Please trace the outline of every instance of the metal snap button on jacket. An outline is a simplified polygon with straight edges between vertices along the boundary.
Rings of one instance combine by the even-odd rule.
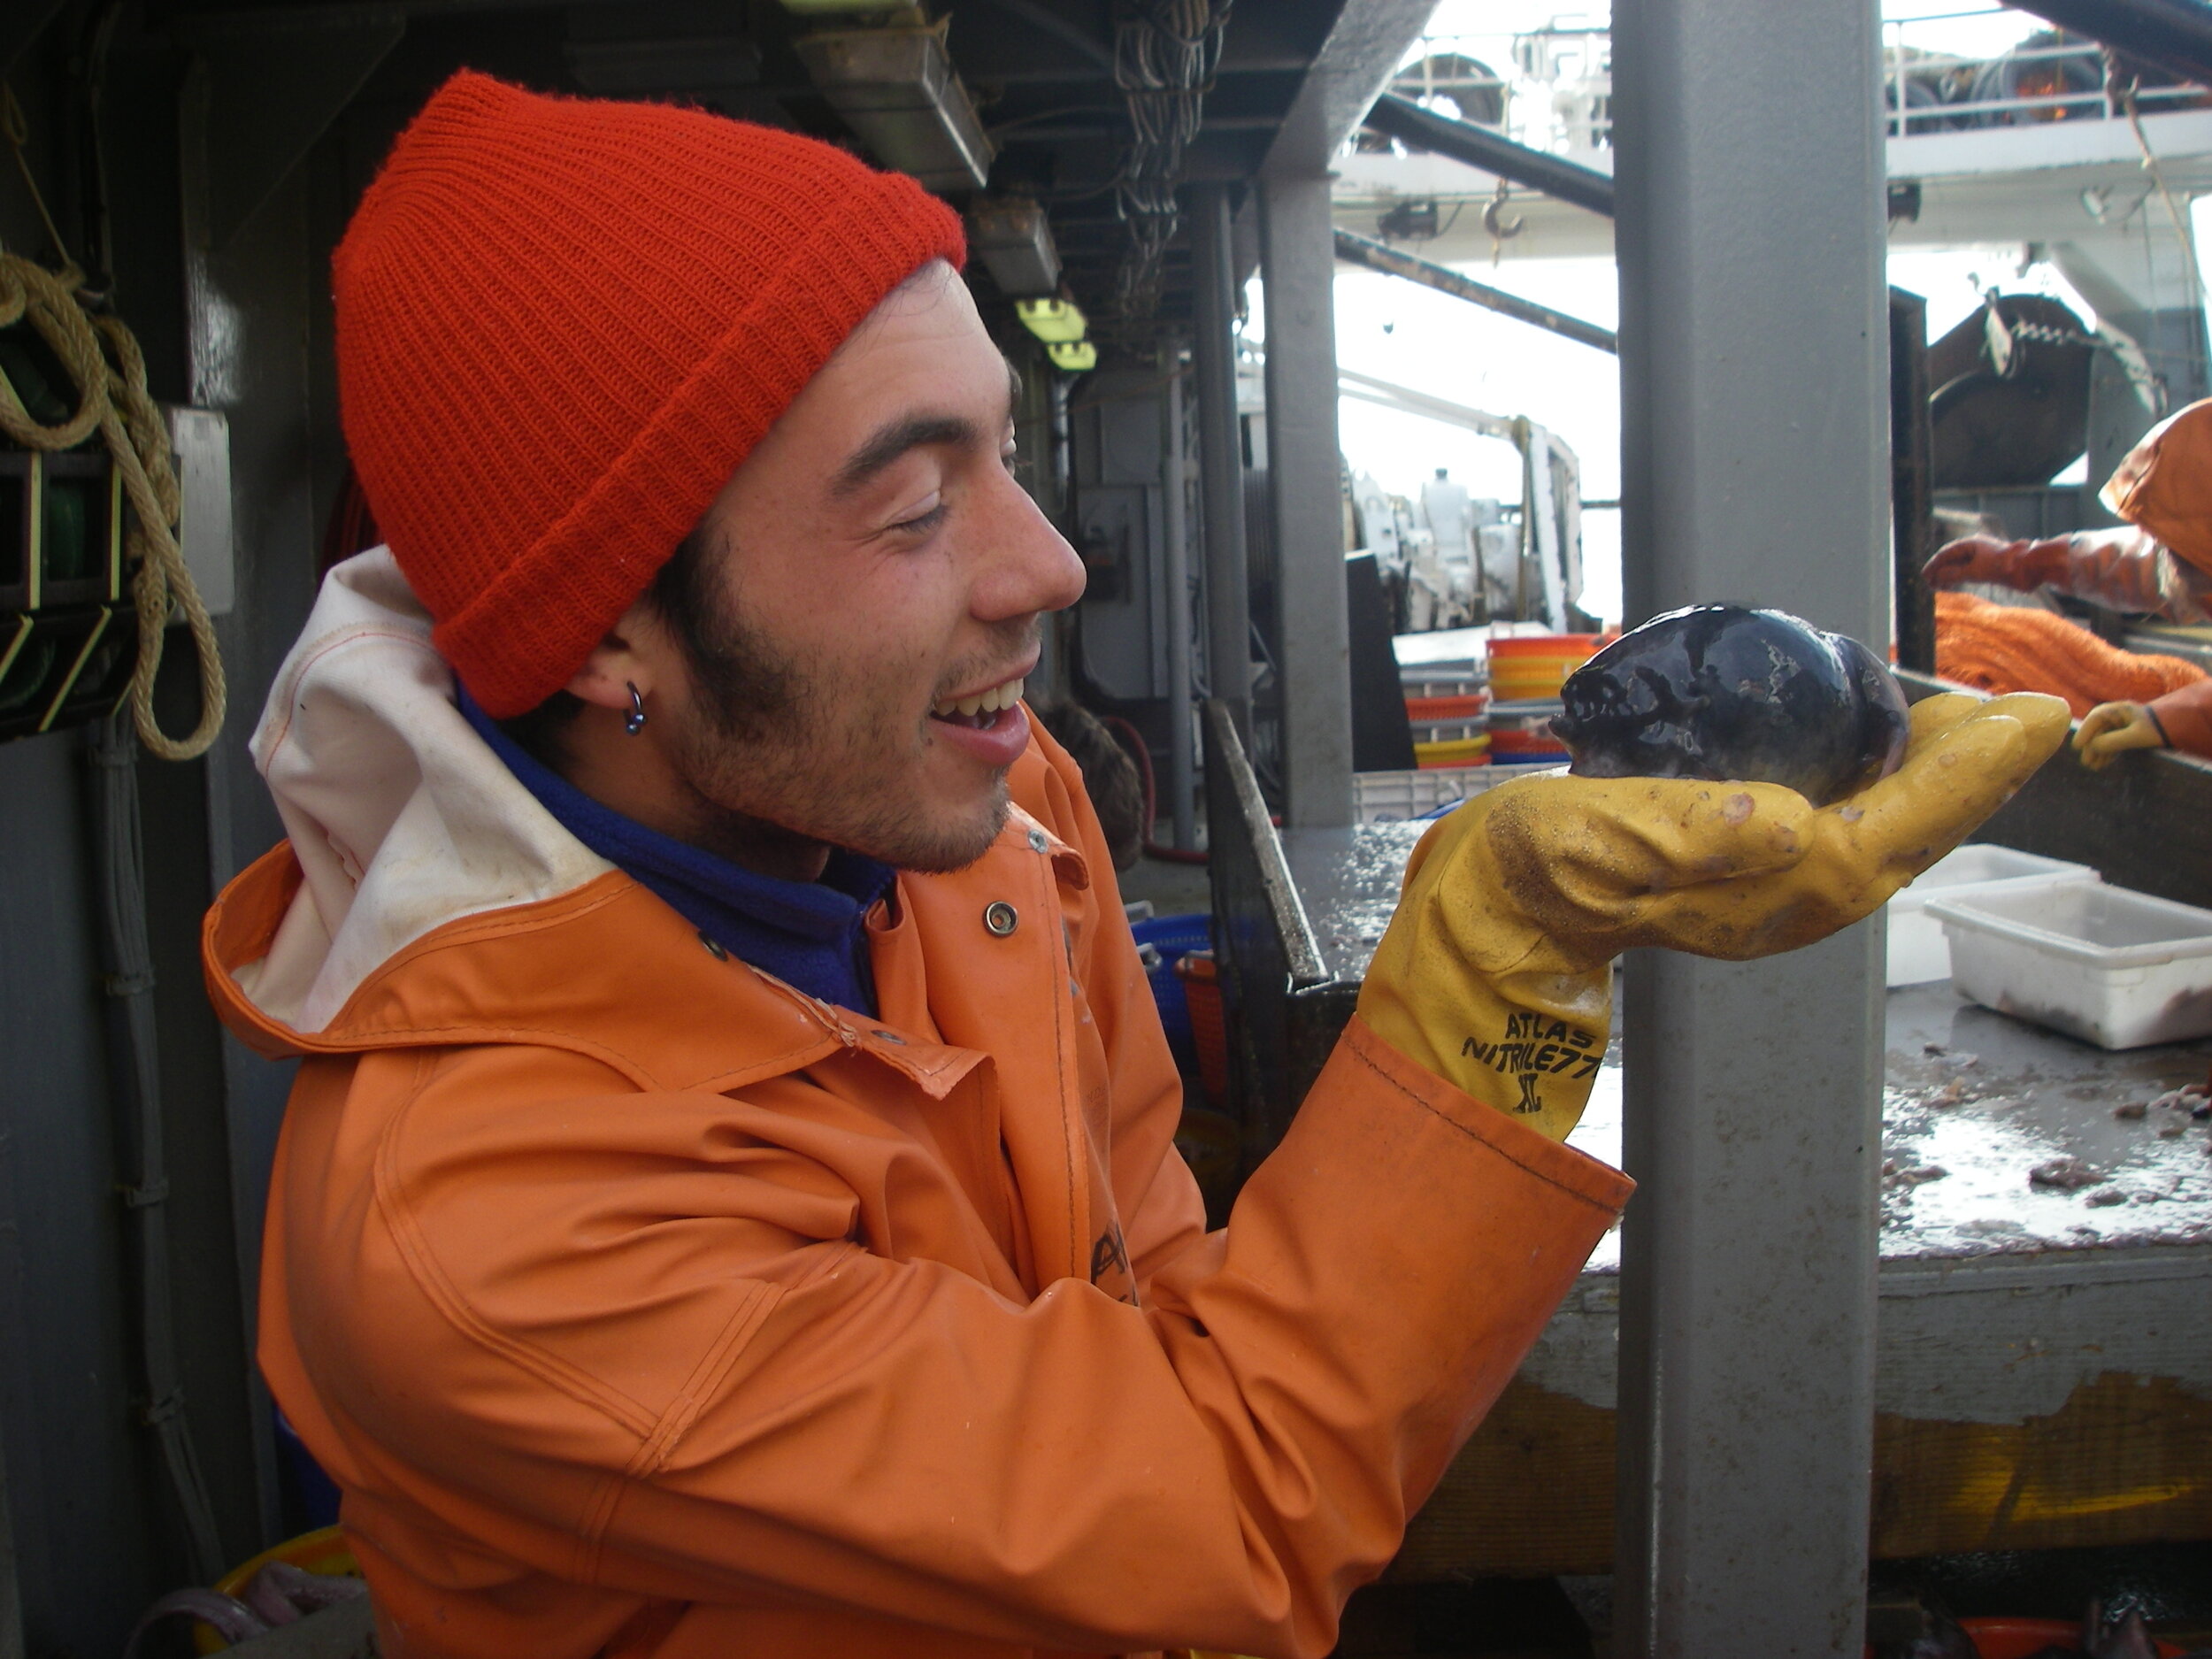
[[[1046,852],[1049,844],[1048,839],[1042,831],[1035,828],[1031,828],[1027,833],[1027,840],[1030,849],[1040,853]]]
[[[1018,913],[1013,905],[999,900],[987,905],[983,913],[983,920],[987,930],[995,936],[1003,937],[1013,933],[1018,923]]]

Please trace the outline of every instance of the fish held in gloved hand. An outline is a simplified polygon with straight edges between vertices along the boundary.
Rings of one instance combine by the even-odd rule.
[[[1610,959],[1624,949],[1657,947],[1744,961],[1810,944],[1867,916],[1995,811],[2056,749],[2067,732],[2067,705],[2055,698],[2024,695],[1985,702],[1953,693],[1924,698],[1909,710],[1905,759],[1893,772],[1822,809],[1793,789],[1769,783],[1671,777],[1527,776],[1485,792],[1433,825],[1410,854],[1402,898],[1362,983],[1356,1013],[1378,1037],[1456,1087],[1559,1140],[1574,1127],[1601,1064],[1610,1019]]]
[[[1897,770],[1910,731],[1905,698],[1888,670],[1864,645],[1778,611],[1705,604],[1667,613],[1630,631],[1577,670],[1562,687],[1564,711],[1551,727],[1573,757],[1571,773],[1587,778],[1669,777],[1776,783],[1794,790],[1819,808]]]

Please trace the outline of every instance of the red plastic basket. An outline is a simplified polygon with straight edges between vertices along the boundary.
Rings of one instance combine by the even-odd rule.
[[[1972,1640],[1980,1659],[2029,1659],[2052,1646],[2076,1650],[2082,1632],[2079,1622],[1991,1617],[1961,1618],[1959,1624]],[[2170,1642],[2154,1641],[2160,1659],[2183,1659],[2185,1649]],[[1872,1659],[1873,1650],[1870,1646],[1864,1650],[1868,1659]]]
[[[2082,1632],[2079,1622],[2000,1617],[1962,1618],[1960,1624],[1973,1639],[1981,1659],[2026,1659],[2050,1646],[2077,1647]],[[2173,1643],[2159,1641],[2154,1644],[2161,1659],[2180,1659],[2185,1650]]]
[[[1203,1090],[1210,1105],[1225,1105],[1228,1093],[1228,1061],[1225,1017],[1216,962],[1210,952],[1192,951],[1177,960],[1173,970],[1183,983]]]
[[[1407,696],[1404,700],[1408,717],[1410,721],[1471,720],[1481,718],[1486,710],[1490,700],[1487,693],[1479,692],[1463,695]]]

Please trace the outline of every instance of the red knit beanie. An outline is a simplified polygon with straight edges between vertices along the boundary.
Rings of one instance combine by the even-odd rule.
[[[434,619],[434,641],[484,710],[500,718],[525,711],[565,684],[710,504],[732,473],[849,334],[893,288],[933,258],[964,259],[959,218],[905,176],[877,172],[827,144],[785,132],[659,104],[542,96],[465,70],[443,85],[404,133],[356,212],[333,262],[342,425],[365,493],[402,569]]]

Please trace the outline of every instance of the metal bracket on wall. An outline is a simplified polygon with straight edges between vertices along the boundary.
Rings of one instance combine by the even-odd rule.
[[[405,31],[405,12],[395,6],[326,13],[235,15],[195,23],[187,37],[195,55],[180,96],[180,145],[188,221],[202,251],[220,252],[242,232],[400,40]]]

